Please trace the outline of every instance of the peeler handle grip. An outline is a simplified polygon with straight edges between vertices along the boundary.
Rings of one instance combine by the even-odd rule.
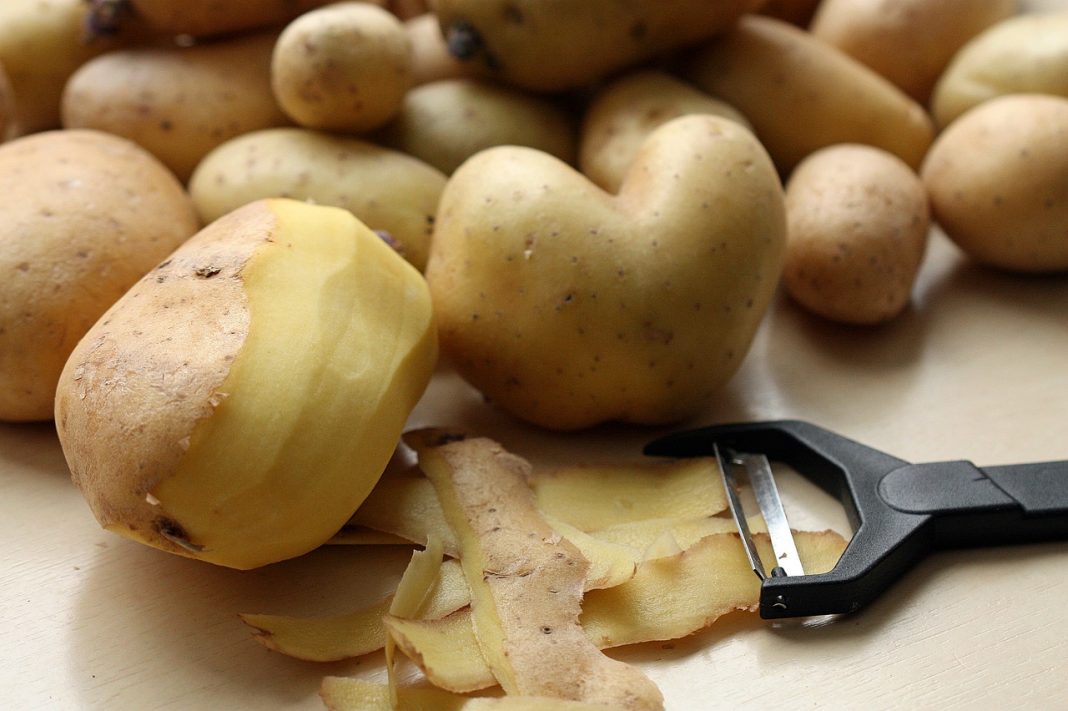
[[[1068,461],[993,467],[979,469],[969,462],[956,461],[905,466],[890,473],[879,483],[879,494],[888,505],[900,513],[930,516],[929,528],[933,544],[938,547],[982,546],[1068,538]]]

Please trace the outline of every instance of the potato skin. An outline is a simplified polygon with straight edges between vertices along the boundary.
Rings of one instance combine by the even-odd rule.
[[[258,36],[187,48],[133,49],[108,53],[85,64],[70,79],[63,96],[63,123],[65,128],[91,128],[117,134],[138,143],[168,166],[183,181],[187,180],[201,158],[228,138],[262,128],[289,123],[274,101],[270,87],[270,58],[274,43],[273,35]]]
[[[0,144],[16,135],[16,118],[14,102],[14,94],[7,76],[2,64],[0,64]]]
[[[212,0],[129,0],[136,15],[155,31],[175,35],[183,34],[201,37],[229,33],[283,24],[308,11],[336,0],[228,0],[222,2]],[[385,0],[362,0],[381,5]]]
[[[794,171],[785,191],[788,232],[783,282],[788,293],[808,310],[835,321],[859,325],[876,324],[893,318],[907,306],[912,288],[925,251],[930,221],[927,194],[918,176],[897,157],[874,147],[844,144],[823,149],[807,157]]]
[[[760,8],[759,13],[782,20],[803,28],[808,26],[820,3],[820,0],[769,0]]]
[[[1068,97],[1068,11],[1021,16],[1003,21],[975,37],[958,52],[939,80],[932,97],[931,107],[938,126],[946,127],[967,111],[983,102],[1005,94],[1038,93]]]
[[[918,168],[933,137],[933,127],[924,109],[885,79],[844,54],[787,23],[761,16],[747,16],[731,31],[707,44],[694,58],[686,72],[686,78],[701,89],[728,102],[747,117],[781,171],[789,172],[801,159],[820,148],[839,143],[864,143],[895,153],[911,167]]]
[[[307,13],[289,24],[279,38],[274,50],[271,67],[272,88],[280,106],[297,123],[305,127],[362,133],[378,128],[396,114],[411,83],[411,50],[408,37],[401,22],[384,9],[356,2],[344,2]]]
[[[444,79],[467,77],[478,74],[471,65],[460,61],[450,54],[437,17],[433,12],[408,19],[404,24],[409,40],[412,52],[411,58],[412,66],[412,85],[416,86]]]
[[[250,133],[231,140],[208,155],[197,169],[189,184],[191,196],[202,219],[209,222],[249,202],[268,197],[289,197],[347,209],[372,229],[385,231],[398,243],[405,258],[420,270],[425,267],[437,204],[447,178],[434,168],[412,157],[362,141],[296,128],[279,128]]]
[[[610,192],[616,192],[646,137],[655,129],[673,119],[687,114],[703,114],[718,115],[750,128],[750,124],[741,113],[728,104],[700,91],[668,74],[647,69],[627,75],[603,88],[589,104],[583,122],[579,160],[582,171],[595,183]]]
[[[662,126],[650,136],[617,197],[609,195],[557,159],[527,148],[497,147],[478,154],[452,175],[442,199],[427,271],[442,347],[461,374],[496,404],[520,418],[551,429],[573,430],[612,420],[646,424],[676,421],[700,410],[739,366],[779,278],[785,232],[781,187],[769,157],[747,129],[714,116],[686,116]]]
[[[515,145],[535,148],[574,164],[576,149],[576,128],[568,112],[549,101],[509,88],[474,79],[453,79],[426,84],[408,92],[399,114],[375,136],[377,141],[418,158],[449,175],[476,152],[498,145]]]
[[[1009,270],[1030,273],[1056,272],[1068,270],[1068,153],[1064,150],[1068,129],[1068,99],[1053,96],[1024,94],[1006,96],[984,102],[955,121],[940,135],[924,164],[922,176],[929,192],[935,218],[947,234],[964,252],[981,263]]]
[[[114,47],[116,42],[99,37],[84,41],[88,5],[82,0],[2,0],[0,4],[0,63],[4,66],[18,101],[16,123],[21,133],[30,133],[59,127],[61,95],[68,79],[84,62]]]
[[[0,224],[0,271],[7,276],[0,286],[0,421],[50,420],[57,379],[70,352],[102,313],[157,262],[195,232],[198,223],[190,201],[173,176],[152,157],[127,140],[92,131],[67,131],[36,134],[0,146],[0,211],[5,219]]]
[[[625,3],[609,0],[438,0],[435,8],[453,55],[476,63],[488,74],[525,88],[540,91],[555,91],[578,87],[598,79],[615,70],[701,40],[728,28],[740,15],[760,5],[760,0],[640,0]]]
[[[967,41],[987,28],[1013,15],[1017,0],[839,0],[823,0],[809,29],[814,36],[834,46],[891,81],[917,101],[925,106],[940,75],[953,56]]]

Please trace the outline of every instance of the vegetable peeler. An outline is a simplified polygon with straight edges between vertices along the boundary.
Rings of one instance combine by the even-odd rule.
[[[1068,461],[978,468],[967,460],[912,464],[804,421],[774,421],[713,426],[671,434],[648,443],[643,451],[648,455],[678,457],[717,456],[729,503],[753,569],[761,579],[760,615],[766,619],[849,613],[863,608],[931,550],[1068,539]],[[786,463],[841,501],[855,534],[834,569],[823,574],[804,575],[767,459]],[[767,574],[754,548],[737,495],[736,468],[744,467],[764,517],[778,565]]]

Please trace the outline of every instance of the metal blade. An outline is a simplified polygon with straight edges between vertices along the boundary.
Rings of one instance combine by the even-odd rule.
[[[737,494],[737,483],[733,476],[732,469],[733,464],[744,464],[729,449],[727,457],[714,442],[713,448],[720,470],[730,509],[742,540],[745,551],[754,572],[762,581],[766,579],[766,575],[748,527],[743,508]]]
[[[799,576],[804,574],[795,543],[778,491],[768,459],[764,454],[741,454],[736,456],[745,466],[751,487],[752,487],[766,524],[776,558],[776,566],[790,576]],[[772,575],[778,575],[773,569]]]

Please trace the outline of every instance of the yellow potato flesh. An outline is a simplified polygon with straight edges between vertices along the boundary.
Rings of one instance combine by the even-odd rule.
[[[647,551],[665,532],[669,532],[682,550],[687,549],[706,536],[723,533],[733,533],[738,530],[733,518],[727,517],[712,516],[685,520],[665,518],[644,520],[621,524],[590,532],[591,536],[604,541],[629,547],[638,551]],[[760,517],[749,517],[748,522],[750,531],[754,533],[767,531],[763,521]]]
[[[335,661],[359,656],[376,651],[384,646],[388,635],[382,621],[383,616],[390,613],[393,596],[367,607],[341,616],[309,618],[276,615],[250,614],[240,615],[241,620],[257,630],[255,638],[266,647],[292,657],[309,661]],[[441,565],[437,578],[420,613],[425,619],[438,619],[469,605],[470,593],[458,563],[449,560]]]
[[[305,553],[329,539],[371,491],[392,453],[406,417],[423,391],[436,358],[435,333],[422,278],[376,236],[343,211],[311,207],[291,201],[272,201],[280,226],[272,241],[256,251],[242,273],[251,316],[248,336],[218,392],[220,400],[212,416],[198,423],[176,472],[151,489],[160,510],[180,527],[180,542],[199,558],[235,568],[250,568]],[[294,347],[294,334],[300,334],[300,347]]]
[[[466,693],[497,686],[497,681],[484,659],[476,638],[469,608],[464,608],[452,614],[438,620],[407,620],[386,616],[384,623],[389,633],[403,652],[419,666],[429,681],[439,688],[458,693]]]
[[[431,538],[427,542],[425,550],[414,552],[408,566],[402,576],[390,605],[388,617],[395,619],[405,619],[415,617],[430,601],[429,599],[437,581],[442,563],[442,546],[441,541]],[[395,707],[399,706],[398,691],[394,660],[396,645],[391,635],[387,635],[385,643],[385,661],[388,677],[391,704]]]
[[[458,548],[455,536],[446,521],[433,486],[423,475],[385,475],[378,483],[362,505],[350,519],[350,523],[359,525],[398,536],[412,542],[424,541],[431,536],[442,541],[445,552],[452,557],[458,557]]]
[[[568,467],[537,474],[530,483],[536,494],[538,507],[547,514],[587,531],[591,531],[629,522],[660,518],[682,519],[713,515],[726,509],[726,495],[713,459],[689,459],[665,464],[605,465]]]

